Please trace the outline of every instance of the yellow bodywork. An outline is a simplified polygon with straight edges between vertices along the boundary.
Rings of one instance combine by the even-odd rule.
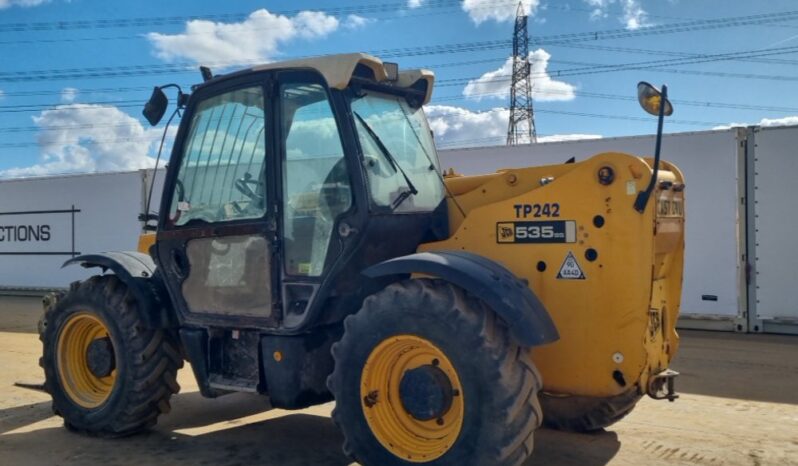
[[[502,170],[493,174],[474,176],[448,176],[445,183],[457,202],[449,201],[451,237],[447,240],[420,245],[419,251],[464,250],[497,260],[529,284],[553,318],[561,340],[532,350],[532,356],[543,377],[544,391],[557,394],[611,397],[638,386],[644,394],[650,377],[666,369],[679,344],[675,328],[680,302],[684,240],[683,174],[672,164],[661,162],[657,185],[643,215],[632,207],[638,192],[645,189],[652,175],[651,160],[620,153],[602,153],[580,163]],[[520,242],[532,237],[551,236],[551,232],[539,228],[563,221],[559,242],[534,243]]]
[[[148,254],[151,247],[155,244],[156,240],[156,234],[153,232],[148,232],[140,235],[138,240],[137,251],[144,254]]]

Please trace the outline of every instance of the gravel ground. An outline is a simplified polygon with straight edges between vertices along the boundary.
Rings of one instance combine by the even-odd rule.
[[[179,375],[182,392],[174,398],[172,412],[162,417],[156,429],[146,434],[115,440],[87,438],[64,430],[61,419],[52,415],[48,395],[13,386],[14,382],[40,382],[43,377],[37,363],[41,348],[35,330],[40,308],[37,299],[0,296],[0,463],[32,465],[81,465],[101,462],[105,466],[155,464],[184,465],[350,465],[340,450],[341,437],[329,418],[332,403],[296,412],[269,409],[268,402],[260,397],[238,394],[211,400],[201,398],[189,369],[183,369]],[[730,334],[686,331],[674,367],[683,374],[676,383],[682,397],[674,403],[644,399],[631,415],[605,432],[589,435],[571,434],[542,429],[537,433],[535,452],[528,465],[798,465],[798,337]]]

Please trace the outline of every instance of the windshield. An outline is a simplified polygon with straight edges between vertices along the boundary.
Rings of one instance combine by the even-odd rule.
[[[443,187],[437,171],[439,170],[437,155],[427,121],[422,109],[415,109],[409,106],[404,98],[373,92],[366,92],[363,96],[355,97],[351,104],[352,110],[366,122],[402,169],[398,171],[393,168],[391,160],[381,150],[378,143],[358,117],[354,119],[367,168],[369,188],[373,202],[377,205],[391,207],[400,212],[431,211],[439,205],[444,196]],[[400,172],[404,171],[418,192],[399,203],[395,201],[407,195],[409,187],[407,182]]]

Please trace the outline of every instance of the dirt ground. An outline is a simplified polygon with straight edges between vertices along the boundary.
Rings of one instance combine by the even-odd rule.
[[[683,345],[673,367],[682,373],[676,385],[683,396],[675,403],[644,399],[630,416],[606,431],[590,435],[571,434],[541,429],[536,436],[535,453],[528,465],[798,465],[798,337],[726,334],[703,332],[682,332]],[[340,450],[341,437],[329,418],[332,403],[296,412],[270,410],[263,398],[247,395],[232,395],[213,400],[202,399],[188,369],[180,372],[181,393],[173,398],[172,413],[162,417],[155,431],[130,438],[113,440],[87,438],[64,430],[60,418],[52,416],[48,395],[12,386],[15,381],[39,382],[43,377],[37,363],[41,348],[35,331],[40,307],[37,299],[0,297],[0,464],[39,465],[77,465],[99,463],[109,466],[153,464],[186,465],[350,465]]]

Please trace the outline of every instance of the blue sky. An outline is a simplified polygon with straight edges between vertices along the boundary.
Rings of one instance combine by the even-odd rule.
[[[501,144],[506,127],[509,83],[504,78],[510,46],[455,53],[416,54],[421,47],[510,40],[516,0],[336,0],[248,1],[226,2],[199,0],[121,2],[86,0],[0,0],[0,177],[142,168],[152,164],[153,142],[160,137],[160,129],[150,129],[139,114],[152,86],[174,81],[186,86],[201,79],[195,68],[171,67],[176,73],[153,73],[170,64],[242,64],[311,55],[359,51],[409,50],[389,59],[404,68],[424,66],[436,72],[439,85],[427,110],[440,147]],[[530,24],[536,92],[537,130],[544,140],[591,136],[605,137],[652,133],[655,122],[646,118],[633,99],[638,80],[669,84],[672,99],[680,101],[667,132],[704,130],[733,123],[764,124],[798,123],[798,20],[667,34],[644,34],[623,38],[535,46],[534,40],[567,33],[616,30],[645,32],[649,28],[687,21],[797,11],[798,3],[788,0],[749,1],[687,0],[524,0],[531,13]],[[679,58],[674,53],[715,54],[795,46],[760,61],[722,61],[682,65],[662,65],[663,70],[636,70],[556,76],[558,71],[585,68],[589,64],[622,64]],[[149,20],[137,25],[98,27],[97,20],[176,18],[159,25]],[[87,21],[86,27],[53,28],[57,22]],[[212,20],[186,23],[186,16],[214,15]],[[126,66],[133,76],[106,76]],[[77,77],[54,75],[53,70],[68,70]],[[659,51],[667,54],[632,53],[628,49]],[[108,68],[94,72],[104,76],[85,76],[93,68]],[[704,102],[730,104],[724,107],[700,105]]]

